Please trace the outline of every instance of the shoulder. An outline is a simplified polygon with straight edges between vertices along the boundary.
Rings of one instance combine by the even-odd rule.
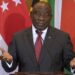
[[[71,45],[71,48],[73,46],[72,43],[70,36],[68,33],[56,28],[54,28],[54,33],[53,31],[54,37],[57,42],[58,43],[63,46],[66,45]]]
[[[62,41],[71,40],[70,37],[69,33],[68,33],[56,28],[52,28],[51,26],[51,31],[54,37],[59,40]]]
[[[14,34],[14,37],[18,37],[20,36],[27,35],[30,31],[31,33],[32,27],[29,27],[29,28],[19,31]]]
[[[58,36],[62,37],[69,36],[69,33],[68,33],[56,28],[54,28],[54,33],[57,37]]]

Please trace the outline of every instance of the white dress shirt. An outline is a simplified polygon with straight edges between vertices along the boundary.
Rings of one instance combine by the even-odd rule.
[[[33,26],[35,25],[32,25],[32,29],[33,39],[34,46],[36,41],[36,40],[38,36],[38,34],[36,32],[37,29]],[[47,31],[48,28],[47,28],[43,30],[41,35],[42,39],[42,42],[43,44]]]

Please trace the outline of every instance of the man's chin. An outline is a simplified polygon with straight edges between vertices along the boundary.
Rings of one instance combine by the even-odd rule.
[[[39,31],[40,29],[40,31],[45,29],[47,27],[36,27]]]

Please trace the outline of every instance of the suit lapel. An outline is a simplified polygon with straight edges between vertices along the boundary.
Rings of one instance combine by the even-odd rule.
[[[53,29],[49,27],[48,26],[48,30],[44,41],[41,53],[40,59],[40,63],[43,63],[41,64],[50,62],[50,50],[54,42],[53,42],[55,38],[54,31],[54,29]]]
[[[36,65],[37,65],[37,64],[34,51],[34,47],[33,38],[32,31],[32,27],[27,31],[27,35],[24,36],[27,37],[27,38],[29,44],[27,45],[29,45],[29,49],[26,51],[30,54],[28,54],[32,62]]]

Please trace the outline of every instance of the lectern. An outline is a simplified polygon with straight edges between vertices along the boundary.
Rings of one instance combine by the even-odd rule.
[[[50,72],[46,72],[40,73],[41,72],[38,73],[34,72],[36,73],[24,72],[17,72],[14,74],[9,74],[12,75],[66,75],[64,73],[60,73],[59,71],[59,73],[55,72],[56,73],[51,72],[50,74]]]

